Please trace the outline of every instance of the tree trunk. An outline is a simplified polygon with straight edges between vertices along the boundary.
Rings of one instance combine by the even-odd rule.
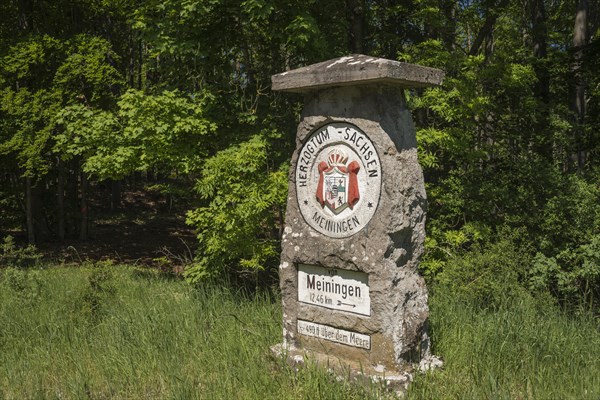
[[[80,226],[79,215],[76,211],[78,208],[80,202],[79,197],[80,193],[79,188],[79,181],[78,162],[76,159],[67,173],[67,187],[65,192],[67,200],[66,210],[73,210],[73,213],[65,215],[67,216],[66,224],[67,222],[67,233],[71,229],[74,235],[78,235]]]
[[[134,40],[132,37],[132,33],[130,30],[128,39],[129,49],[128,56],[129,56],[127,72],[127,76],[129,84],[129,87],[135,87],[135,64],[136,58],[134,44]]]
[[[132,186],[137,186],[143,184],[143,179],[142,172],[140,171],[134,171],[132,178],[133,182]]]
[[[80,237],[80,241],[86,241],[88,237],[88,205],[87,198],[88,182],[86,174],[82,171],[80,174],[81,184],[81,214]]]
[[[445,25],[443,29],[442,38],[444,44],[446,49],[450,51],[456,51],[456,2],[452,0],[447,0],[443,2],[442,7],[445,18]]]
[[[111,211],[115,211],[116,210],[120,207],[121,201],[121,191],[122,181],[120,180],[111,180],[111,202],[110,207]]]
[[[30,177],[26,177],[25,186],[26,184],[26,216],[27,232],[28,240],[29,244],[35,244],[35,228],[33,208],[33,199],[32,182]]]
[[[138,89],[142,91],[143,85],[143,53],[142,40],[138,38],[138,58],[137,73]]]
[[[146,169],[146,180],[148,183],[155,182],[156,180],[156,175],[153,167]]]
[[[348,31],[350,50],[354,53],[363,53],[364,19],[364,0],[347,0],[346,2],[348,23]]]
[[[509,2],[508,0],[500,0],[499,4],[494,8],[490,8],[483,24],[473,42],[470,46],[469,55],[473,56],[478,54],[483,44],[486,39],[492,36],[493,29],[497,19],[499,15],[503,12],[504,8],[508,6]]]
[[[65,175],[63,162],[59,158],[58,163],[58,171],[57,194],[57,208],[58,230],[57,235],[62,242],[65,238],[66,227],[65,218],[65,205],[64,207],[65,197],[64,193],[65,191]]]
[[[552,160],[552,140],[551,133],[548,128],[549,127],[550,77],[547,65],[547,39],[548,35],[547,24],[547,20],[544,0],[531,0],[531,18],[532,24],[533,54],[536,60],[533,65],[537,80],[535,88],[535,94],[538,100],[540,113],[534,130],[538,132],[539,142],[534,144],[538,153],[548,160]]]
[[[574,135],[575,146],[577,165],[579,172],[583,169],[585,162],[584,133],[584,126],[586,110],[585,91],[585,83],[582,73],[582,68],[584,48],[589,39],[588,21],[589,11],[589,5],[588,0],[579,0],[578,3],[574,29],[573,44],[574,54],[572,68],[573,75],[575,79],[573,102],[573,109],[575,114]]]
[[[33,29],[31,16],[33,8],[33,0],[18,0],[18,24],[21,31],[25,32],[29,32]]]

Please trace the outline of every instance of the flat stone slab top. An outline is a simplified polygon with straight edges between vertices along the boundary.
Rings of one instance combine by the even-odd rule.
[[[436,86],[441,84],[445,74],[442,70],[401,62],[358,54],[342,57],[281,73],[272,76],[272,90],[277,91],[301,93],[333,86],[358,85],[363,84],[382,83],[407,88],[412,88]]]

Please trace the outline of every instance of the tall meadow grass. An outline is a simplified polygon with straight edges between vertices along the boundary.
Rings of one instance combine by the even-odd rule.
[[[151,270],[102,265],[88,268],[49,268],[41,271],[0,269],[0,399],[378,399],[395,397],[377,384],[363,385],[339,379],[313,365],[296,372],[281,361],[271,358],[269,348],[281,339],[281,310],[279,296],[261,292],[250,295],[221,284],[194,287]],[[546,301],[538,301],[527,295],[505,301],[499,306],[487,307],[459,299],[451,293],[440,291],[431,298],[431,323],[436,355],[441,355],[446,363],[442,370],[417,375],[406,397],[414,399],[600,399],[600,330],[598,320],[588,313],[566,313]]]
[[[309,398],[358,399],[381,398],[379,385],[364,386],[337,380],[325,371],[312,366],[297,372],[281,362],[271,358],[269,347],[281,340],[281,308],[277,298],[265,293],[249,295],[215,284],[194,288],[179,280],[166,278],[152,271],[123,267],[103,267],[90,268],[51,268],[41,271],[0,270],[0,399],[266,399]]]
[[[443,357],[445,364],[443,370],[419,376],[410,389],[409,398],[430,399],[585,399],[600,400],[600,320],[584,310],[580,313],[564,312],[547,299],[536,299],[526,294],[513,299],[508,298],[499,306],[490,308],[467,301],[462,301],[450,293],[437,293],[431,300],[431,320],[436,354]]]

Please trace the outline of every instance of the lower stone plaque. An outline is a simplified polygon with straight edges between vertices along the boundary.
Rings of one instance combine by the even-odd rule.
[[[365,349],[370,350],[371,344],[371,336],[336,328],[330,326],[302,320],[298,319],[297,324],[297,329],[298,333],[308,336],[314,337]]]

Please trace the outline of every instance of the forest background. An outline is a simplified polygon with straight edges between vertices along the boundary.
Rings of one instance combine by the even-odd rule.
[[[137,183],[189,208],[177,210],[197,233],[195,257],[184,272],[190,283],[226,273],[257,282],[276,275],[289,165],[302,98],[270,91],[270,75],[350,53],[360,53],[444,69],[447,76],[442,87],[406,92],[417,127],[420,162],[424,168],[429,203],[426,250],[421,269],[430,283],[449,287],[454,293],[491,306],[510,294],[527,293],[546,296],[566,306],[583,306],[597,312],[600,298],[600,9],[597,1],[535,0],[301,0],[52,0],[0,1],[0,229],[2,237],[24,231],[30,244],[76,238],[86,241],[95,216],[90,197],[100,198],[116,210],[128,185]],[[17,251],[8,238],[4,245],[4,263]]]

